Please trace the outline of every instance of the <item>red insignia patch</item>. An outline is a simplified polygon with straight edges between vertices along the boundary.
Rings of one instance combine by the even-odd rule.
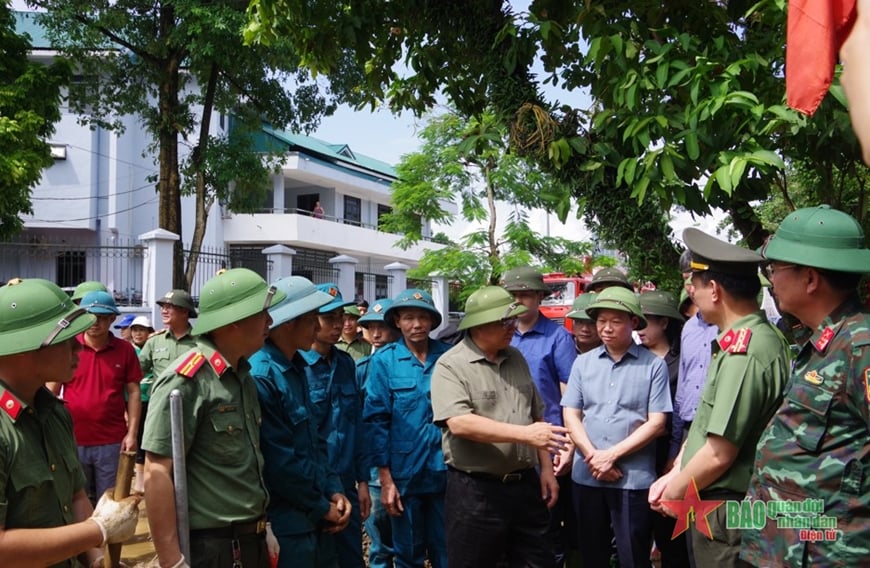
[[[193,378],[196,373],[203,365],[206,359],[204,355],[198,351],[193,351],[187,356],[175,370],[178,374],[188,378]]]
[[[750,328],[744,328],[737,330],[731,329],[726,332],[718,342],[721,350],[731,353],[745,353],[747,352],[752,332]]]
[[[217,374],[220,375],[227,369],[228,365],[225,359],[216,351],[213,356],[209,360],[210,364]]]
[[[338,294],[339,293],[337,288],[333,287],[330,287],[328,291],[328,292],[332,297],[336,297]]]
[[[12,395],[6,390],[0,398],[0,408],[10,416],[14,420],[16,421],[22,409],[21,403]]]
[[[824,351],[834,336],[834,330],[830,327],[826,327],[822,333],[819,338],[814,344],[815,348],[820,352]]]
[[[718,341],[720,347],[723,351],[727,351],[733,343],[736,336],[736,332],[732,329],[726,332]]]

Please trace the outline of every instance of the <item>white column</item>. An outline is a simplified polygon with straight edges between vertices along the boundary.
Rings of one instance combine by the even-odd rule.
[[[432,293],[433,301],[437,310],[442,314],[442,322],[437,328],[433,329],[431,335],[436,336],[438,332],[446,327],[448,323],[449,309],[449,285],[447,277],[438,272],[429,273],[429,276],[432,281]]]
[[[284,177],[282,172],[274,175],[272,179],[273,183],[273,203],[272,205],[273,209],[272,213],[279,214],[284,214],[286,205],[285,204]]]
[[[267,262],[271,261],[272,265],[271,267],[270,278],[273,282],[281,278],[292,275],[292,271],[293,257],[297,254],[295,250],[284,245],[278,245],[276,244],[261,251],[267,258]]]
[[[346,300],[351,300],[356,296],[355,283],[355,278],[356,266],[358,263],[358,259],[345,255],[339,255],[328,260],[338,271],[337,285],[342,296]]]
[[[391,298],[395,298],[397,294],[407,289],[407,271],[411,268],[407,265],[400,262],[394,262],[385,266],[385,268],[391,277],[389,281],[388,289],[389,297]]]
[[[146,248],[145,257],[143,261],[143,307],[150,311],[152,322],[160,321],[159,307],[154,303],[173,287],[172,271],[173,261],[173,251],[174,243],[180,239],[178,235],[163,229],[157,229],[140,235],[139,239],[144,242]]]

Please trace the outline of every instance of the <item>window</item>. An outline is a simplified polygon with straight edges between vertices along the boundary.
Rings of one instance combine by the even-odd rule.
[[[86,251],[67,251],[58,253],[56,261],[56,278],[58,286],[63,287],[70,287],[75,286],[87,279],[86,268]]]
[[[383,215],[387,214],[392,213],[392,208],[388,206],[380,204],[377,204],[377,223],[378,229],[381,229],[381,220]]]
[[[349,196],[344,196],[344,223],[360,226],[361,224],[361,199]]]

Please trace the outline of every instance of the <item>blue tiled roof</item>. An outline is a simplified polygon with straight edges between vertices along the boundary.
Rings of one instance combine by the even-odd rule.
[[[45,34],[45,30],[37,21],[38,12],[30,12],[14,11],[15,23],[15,31],[19,34],[25,34],[30,37],[31,47],[36,50],[45,49],[53,49]]]

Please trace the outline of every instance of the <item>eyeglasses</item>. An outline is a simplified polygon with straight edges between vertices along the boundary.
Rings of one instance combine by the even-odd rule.
[[[765,275],[768,279],[772,279],[775,273],[785,270],[789,269],[798,268],[798,265],[794,264],[780,265],[776,266],[771,263],[763,267],[763,271]]]
[[[506,329],[515,329],[518,325],[518,319],[515,317],[512,318],[500,320],[502,326]]]

